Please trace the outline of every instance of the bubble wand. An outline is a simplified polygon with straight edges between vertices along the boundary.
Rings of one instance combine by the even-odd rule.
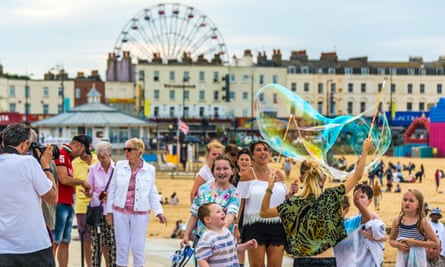
[[[370,128],[368,135],[368,138],[371,137],[372,132],[375,121],[375,119],[377,115],[380,103],[381,103],[381,99],[383,95],[383,93],[385,86],[386,81],[384,80],[382,84],[382,85],[378,98],[378,100],[374,113]]]
[[[280,149],[278,161],[278,163],[281,163],[281,154],[283,150],[284,143],[287,137],[288,132],[290,124],[292,118],[292,114],[290,114],[289,117],[287,125],[284,133],[282,139],[282,143]]]

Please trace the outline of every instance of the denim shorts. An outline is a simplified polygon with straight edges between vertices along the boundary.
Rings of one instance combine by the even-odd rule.
[[[62,242],[69,243],[71,239],[71,234],[74,214],[74,210],[72,205],[58,203],[56,207],[56,217],[55,228],[53,231],[53,237],[56,244],[60,244]]]

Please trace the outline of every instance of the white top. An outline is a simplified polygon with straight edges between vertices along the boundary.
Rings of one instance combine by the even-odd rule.
[[[152,210],[156,216],[163,213],[163,209],[161,205],[157,188],[155,182],[155,168],[144,161],[143,166],[136,175],[134,211],[148,211]],[[128,187],[132,173],[128,160],[121,160],[116,163],[113,175],[109,186],[106,205],[106,213],[112,213],[112,206],[114,205],[121,208],[125,207],[128,189]]]
[[[441,255],[445,256],[445,228],[443,224],[439,222],[437,223],[435,223],[431,221],[429,221],[429,222],[432,227],[435,234],[441,241],[442,246],[442,250]]]
[[[52,187],[51,181],[47,178],[38,162],[33,156],[12,154],[0,154],[0,171],[1,175],[0,198],[0,254],[10,253],[15,254],[21,254],[39,251],[50,247],[51,243],[49,235],[46,228],[41,205],[41,196],[45,195]]]
[[[252,224],[257,222],[270,223],[281,222],[280,217],[263,218],[259,216],[259,212],[261,208],[262,201],[268,186],[268,181],[257,180],[255,173],[252,168],[255,178],[255,179],[247,181],[240,181],[237,186],[240,193],[241,198],[245,199],[243,224],[246,225]],[[277,206],[283,202],[287,193],[287,189],[284,182],[274,182],[273,192],[271,196],[270,203],[270,207],[274,207]]]
[[[206,182],[213,181],[215,180],[212,173],[211,169],[206,165],[204,165],[199,171],[197,174],[198,177],[198,175]]]

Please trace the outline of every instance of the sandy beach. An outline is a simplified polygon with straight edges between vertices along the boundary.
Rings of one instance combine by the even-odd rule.
[[[164,211],[168,221],[168,226],[162,225],[152,215],[147,234],[147,238],[169,238],[176,221],[180,219],[185,222],[188,218],[190,205],[189,194],[193,181],[193,175],[190,173],[187,174],[181,173],[172,177],[171,173],[164,173],[158,172],[156,183],[159,191],[162,192],[163,197],[169,197],[175,191],[179,198],[179,205],[164,205]],[[445,186],[445,180],[444,178],[438,192],[436,192],[436,188],[434,180],[434,173],[436,169],[445,169],[443,158],[406,158],[385,157],[381,158],[387,167],[389,161],[395,164],[399,162],[406,165],[412,161],[416,166],[416,170],[420,169],[420,164],[423,163],[426,176],[421,183],[400,183],[403,192],[410,188],[415,188],[421,190],[430,208],[436,207],[445,208],[445,202],[443,193]],[[402,197],[402,193],[384,192],[381,202],[381,206],[379,211],[375,210],[373,202],[369,207],[370,211],[377,213],[386,224],[387,227],[391,227],[392,219],[399,214]],[[385,260],[385,266],[393,266],[396,256],[396,250],[386,243],[384,252]],[[288,185],[293,179],[297,178],[298,168],[298,164],[292,165],[291,178],[287,181]],[[350,216],[358,213],[354,207],[349,214]],[[282,168],[281,164],[274,163],[275,168]],[[363,175],[362,181],[368,180],[367,176]],[[408,171],[403,171],[404,176],[408,177]],[[337,183],[328,183],[327,186],[333,186]],[[386,180],[384,177],[384,182],[386,185]]]

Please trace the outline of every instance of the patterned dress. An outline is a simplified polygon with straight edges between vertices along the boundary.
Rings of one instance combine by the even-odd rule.
[[[341,208],[345,192],[345,188],[343,184],[339,186],[326,189],[317,200],[313,194],[303,199],[299,196],[295,196],[287,200],[278,206],[278,209],[286,236],[288,245],[286,248],[288,253],[297,257],[312,256],[319,254],[334,246],[340,241],[346,237]]]

